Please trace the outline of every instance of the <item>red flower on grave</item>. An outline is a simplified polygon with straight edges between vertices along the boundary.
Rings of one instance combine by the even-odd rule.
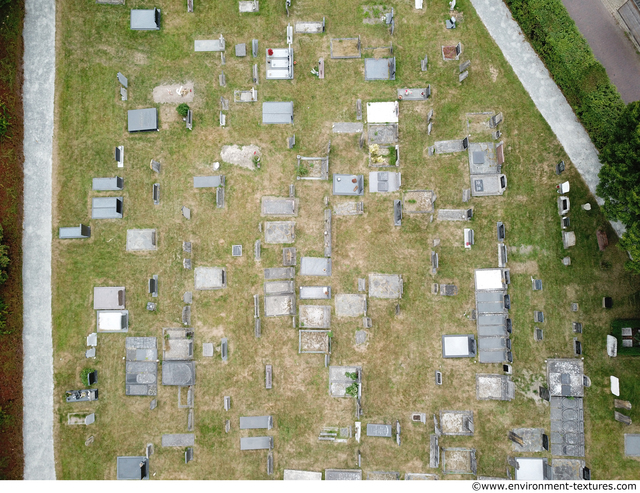
[[[269,56],[272,56],[273,55],[273,51],[272,49],[268,49],[267,52]]]

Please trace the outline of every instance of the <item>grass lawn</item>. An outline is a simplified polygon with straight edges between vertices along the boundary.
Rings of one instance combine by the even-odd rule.
[[[632,400],[634,422],[640,403],[631,385],[640,367],[640,359],[608,359],[604,346],[611,319],[636,317],[639,280],[623,271],[624,254],[613,245],[601,254],[594,233],[603,226],[614,237],[597,207],[587,213],[578,205],[595,202],[571,165],[561,178],[571,180],[572,221],[578,244],[569,251],[573,265],[564,268],[554,169],[557,160],[568,158],[466,0],[457,3],[464,18],[455,31],[444,30],[448,2],[440,0],[417,13],[412,2],[395,2],[396,32],[392,39],[384,25],[365,23],[364,2],[296,1],[288,19],[280,3],[260,2],[260,13],[239,15],[236,1],[195,2],[195,13],[187,14],[184,1],[128,2],[125,8],[71,0],[58,3],[55,225],[92,224],[91,240],[54,241],[54,328],[57,477],[67,479],[114,479],[117,455],[142,455],[147,442],[156,445],[150,468],[156,479],[266,479],[266,452],[240,452],[239,438],[263,434],[238,430],[239,416],[273,414],[274,476],[282,479],[283,469],[353,468],[360,449],[363,471],[438,472],[429,468],[429,436],[434,427],[410,423],[410,412],[437,413],[440,409],[475,410],[475,436],[441,438],[441,446],[476,448],[480,476],[505,476],[506,455],[513,453],[506,432],[515,426],[549,427],[549,406],[536,398],[537,385],[544,380],[546,357],[572,357],[572,320],[582,321],[585,364],[594,386],[586,392],[587,463],[594,479],[638,477],[637,462],[623,458],[623,433],[633,431],[613,421],[613,399],[608,390],[608,375],[621,377],[622,398]],[[300,201],[295,244],[299,256],[322,256],[324,197],[332,207],[347,198],[332,196],[330,182],[296,181],[296,156],[322,156],[331,139],[330,173],[368,173],[368,155],[358,145],[358,135],[332,135],[332,122],[355,121],[355,101],[395,101],[397,87],[422,87],[431,83],[432,98],[425,102],[401,102],[399,130],[403,190],[434,189],[437,208],[462,208],[462,189],[470,187],[467,153],[427,157],[427,149],[435,140],[487,138],[467,122],[469,113],[502,111],[508,189],[502,197],[473,198],[474,217],[471,223],[430,222],[429,215],[406,215],[400,228],[393,227],[393,200],[402,194],[365,194],[363,216],[333,218],[332,293],[357,293],[357,279],[373,272],[402,274],[405,282],[400,315],[395,316],[395,301],[368,299],[368,314],[373,322],[366,347],[355,346],[355,331],[361,327],[361,319],[332,317],[332,365],[360,365],[363,369],[363,423],[402,423],[402,446],[380,438],[342,444],[317,441],[322,426],[354,426],[354,401],[328,396],[328,372],[320,355],[297,354],[298,335],[289,318],[262,318],[262,338],[253,336],[253,294],[263,294],[263,268],[282,266],[281,245],[266,245],[259,229],[261,196],[286,196],[292,182]],[[185,467],[183,449],[160,447],[162,433],[187,433],[187,410],[178,408],[176,387],[158,387],[158,409],[149,412],[150,398],[125,396],[124,335],[100,334],[96,361],[84,360],[85,336],[96,329],[91,290],[100,285],[126,286],[131,336],[155,336],[162,345],[162,328],[181,326],[182,293],[193,290],[193,272],[182,268],[182,241],[192,241],[194,266],[227,266],[227,289],[195,292],[192,309],[197,375],[195,391],[195,460]],[[496,220],[505,222],[511,274],[515,400],[511,402],[476,401],[474,373],[501,373],[500,366],[441,358],[441,334],[476,332],[469,315],[474,306],[473,270],[497,265]],[[330,60],[330,37],[360,37],[364,48],[392,45],[397,67],[396,82],[364,82],[363,60]],[[224,144],[259,145],[263,166],[254,172],[221,162],[220,173],[226,175],[226,207],[216,210],[213,190],[193,190],[192,176],[214,174],[211,166]],[[287,22],[323,19],[327,21],[327,34],[294,35],[295,80],[265,81],[265,49],[285,47]],[[92,177],[124,176],[124,220],[90,221],[91,197],[105,193],[90,192]],[[187,131],[173,104],[156,105],[151,97],[154,86],[194,81],[193,131]],[[88,406],[64,404],[64,390],[79,388],[82,368],[98,368],[100,400]],[[259,103],[231,104],[225,129],[218,125],[219,97],[233,98],[233,89],[251,89],[251,68],[260,65]],[[160,132],[136,135],[126,133],[126,109],[159,107]],[[294,101],[295,125],[261,125],[262,101]],[[126,229],[157,228],[158,251],[141,255],[125,251]],[[162,29],[158,32],[129,31],[129,8],[162,8]],[[463,43],[462,60],[472,60],[468,80],[458,84],[458,62],[443,62],[441,45]],[[224,68],[217,53],[194,53],[194,39],[215,39],[223,32],[227,46]],[[229,339],[229,361],[202,357],[202,343]],[[96,423],[88,428],[66,425],[68,412],[96,410]],[[235,58],[232,46],[260,39],[259,58]],[[159,275],[158,311],[146,312],[148,277]],[[432,282],[454,282],[460,290],[456,298],[431,295]],[[545,311],[545,340],[533,341],[533,310]],[[129,78],[129,101],[120,101],[115,74],[120,71]],[[438,275],[431,275],[430,252],[435,238],[440,239]],[[114,145],[125,145],[125,168],[118,170],[112,156]],[[476,245],[469,251],[463,247],[463,227],[475,229]],[[264,364],[273,364],[273,390],[264,390]],[[324,56],[326,77],[321,81],[309,72]],[[296,286],[323,284],[327,278],[296,277]],[[263,239],[262,261],[255,262],[252,251],[255,240]],[[544,280],[543,292],[531,292],[531,275]],[[160,205],[154,207],[150,188],[160,182]],[[613,296],[614,309],[603,312],[601,296]],[[434,109],[433,133],[427,137],[426,114]],[[163,163],[160,176],[148,169],[151,158]],[[233,244],[244,245],[243,257],[231,257]],[[434,370],[442,370],[444,385],[435,386]],[[296,132],[296,147],[288,150],[285,139]],[[232,396],[232,410],[224,412],[223,396]],[[429,55],[429,71],[420,72],[420,60]],[[226,73],[227,88],[218,87],[219,71]],[[180,215],[182,205],[191,208],[190,222]],[[570,302],[580,303],[578,314],[570,312]],[[231,420],[231,432],[224,433],[225,419]]]

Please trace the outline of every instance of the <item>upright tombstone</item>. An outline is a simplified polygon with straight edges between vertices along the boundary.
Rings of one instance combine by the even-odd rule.
[[[472,61],[468,60],[459,65],[459,73],[462,73],[466,71],[470,66],[471,62]],[[492,121],[494,117],[492,117]],[[490,127],[493,128],[495,127]]]
[[[267,390],[272,389],[272,365],[267,364],[265,367],[265,387]]]
[[[556,174],[559,175],[565,170],[565,163],[564,161],[560,161],[556,166]]]
[[[221,87],[225,87],[226,85],[226,78],[224,72],[221,72],[220,76],[219,74],[219,84]]]
[[[356,102],[356,120],[362,120],[362,103],[361,99],[357,99]]]
[[[252,54],[253,58],[256,58],[258,55],[258,39],[253,39],[252,42]]]
[[[161,169],[161,163],[152,159],[150,162],[150,167],[154,172],[159,174]]]
[[[59,239],[85,239],[90,238],[91,234],[91,227],[81,224],[77,227],[59,227]]]
[[[256,64],[254,64],[252,74],[252,79],[254,84],[258,85],[258,65]]]
[[[222,338],[221,343],[221,357],[223,361],[227,361],[228,357],[228,342],[227,338]]]
[[[117,167],[120,168],[124,167],[124,146],[119,146],[115,147],[115,159],[117,163]]]
[[[188,207],[184,206],[183,206],[181,210],[182,215],[188,220],[190,220],[191,216],[190,215],[190,210]]]
[[[428,65],[428,55],[425,55],[424,59],[421,60],[421,71],[427,71]]]
[[[158,183],[154,183],[152,189],[152,196],[154,204],[155,205],[159,205],[159,196],[160,184]]]

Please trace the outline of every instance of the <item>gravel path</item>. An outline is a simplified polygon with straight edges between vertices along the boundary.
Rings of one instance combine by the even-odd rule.
[[[538,109],[549,125],[590,190],[595,195],[598,182],[598,173],[602,165],[599,161],[597,151],[583,127],[578,121],[572,109],[540,59],[525,38],[519,26],[502,0],[470,0],[479,16]],[[613,227],[620,236],[624,230],[620,223],[612,223]],[[603,199],[596,197],[598,204],[602,205]]]
[[[640,100],[640,56],[636,51],[633,44],[600,0],[561,0],[582,34],[586,39],[595,56],[604,66],[609,77],[620,93],[625,103]]]
[[[47,0],[26,0],[26,11],[24,29],[24,81],[23,92],[24,114],[24,186],[23,277],[24,316],[23,337],[24,364],[23,373],[23,430],[25,463],[24,479],[55,479],[53,428],[53,366],[51,298],[52,194],[52,155],[55,67],[55,2]]]

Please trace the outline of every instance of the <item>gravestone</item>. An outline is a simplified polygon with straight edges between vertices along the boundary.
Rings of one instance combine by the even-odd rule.
[[[582,324],[578,322],[572,322],[572,326],[574,334],[575,333],[582,333]]]
[[[193,449],[192,447],[188,447],[185,452],[185,464],[187,464],[191,461],[193,460]]]
[[[614,407],[616,408],[620,408],[628,410],[632,410],[632,404],[628,401],[618,399],[614,399]]]
[[[153,275],[148,281],[148,293],[152,295],[152,297],[157,297],[158,295],[158,277],[157,275]]]
[[[150,162],[150,168],[156,173],[160,173],[161,169],[161,163],[152,159]]]
[[[87,358],[95,358],[96,356],[96,349],[97,348],[93,347],[87,350],[86,349],[85,356]]]
[[[357,281],[358,290],[359,292],[363,292],[366,291],[366,279],[364,278],[358,278]]]
[[[424,59],[421,60],[421,71],[427,71],[428,65],[428,57],[429,56],[425,55]]]
[[[272,365],[266,365],[265,368],[265,388],[268,389],[272,389]]]
[[[357,99],[356,102],[356,120],[362,120],[362,103],[361,99]]]
[[[191,216],[189,207],[183,206],[181,209],[182,215],[188,220],[189,220]]]
[[[221,187],[217,187],[219,188],[216,188],[216,207],[219,208],[224,208],[225,189]]]
[[[191,242],[182,241],[184,242],[182,244],[183,252],[187,253],[191,253],[192,250],[192,246]]]
[[[183,259],[183,268],[189,270],[192,268],[192,263],[191,259],[185,259],[187,258]]]
[[[185,120],[187,129],[192,130],[192,110],[188,110],[187,115]]]
[[[230,429],[230,420],[225,420],[225,433],[229,433]]]
[[[614,418],[615,420],[624,424],[628,426],[632,424],[632,422],[631,418],[616,411],[614,411]]]
[[[501,131],[497,130],[491,134],[493,139],[496,140],[500,139],[501,135],[502,135]]]
[[[355,341],[356,345],[361,345],[366,343],[367,337],[367,332],[363,330],[357,330],[355,336]]]
[[[289,189],[289,198],[295,198],[295,186],[294,184],[290,184]],[[295,140],[295,136],[294,134],[294,138]],[[327,205],[326,203],[325,205]]]
[[[574,338],[573,344],[574,346],[574,352],[576,356],[578,356],[582,354],[582,346],[581,342],[576,339],[578,338]]]
[[[435,381],[436,385],[442,385],[442,374],[440,371],[436,370],[435,375]]]
[[[459,74],[459,83],[460,83],[466,79],[468,77],[469,73],[468,71],[465,71]]]
[[[227,338],[222,338],[221,343],[221,357],[223,361],[227,361],[228,359],[228,343]]]
[[[193,431],[193,419],[194,415],[193,413],[193,409],[190,409],[188,414],[187,427],[188,431]]]
[[[229,109],[229,100],[221,96],[220,98],[221,110],[228,111]]]
[[[459,65],[459,73],[462,73],[468,69],[472,61],[468,60]]]
[[[564,161],[560,161],[556,166],[556,174],[559,175],[565,170],[565,163]]]
[[[188,291],[184,293],[183,298],[183,302],[189,304],[193,303],[192,302],[192,292],[190,292]]]
[[[159,194],[160,184],[158,183],[154,183],[152,189],[152,196],[154,204],[155,205],[159,205]]]
[[[242,245],[232,245],[232,256],[237,257],[241,257],[242,255]]]
[[[539,323],[543,323],[544,321],[544,315],[542,311],[534,311],[534,322]]]
[[[126,88],[128,88],[128,80],[122,73],[118,72],[117,74],[117,78],[121,85],[125,87]]]
[[[538,341],[542,341],[543,339],[543,330],[538,328],[539,327],[535,327],[534,330],[534,340]]]
[[[252,42],[252,54],[253,58],[256,58],[258,55],[258,39],[253,39]]]
[[[562,260],[563,265],[567,266],[571,265],[571,258],[569,257],[564,257]]]
[[[231,406],[231,400],[230,396],[224,396],[223,402],[225,411],[229,411]]]
[[[267,461],[267,473],[268,475],[272,475],[273,473],[273,453],[271,450],[268,454]]]
[[[254,254],[255,260],[261,260],[261,244],[260,240],[257,240],[254,245]]]
[[[255,338],[260,338],[261,336],[261,319],[257,318],[256,320],[255,318],[254,328],[254,332]]]
[[[256,64],[254,64],[252,74],[252,80],[254,84],[258,85],[259,81],[258,78],[258,65]]]
[[[185,325],[191,325],[191,306],[184,306],[182,310],[182,323]]]
[[[548,401],[550,400],[550,394],[549,389],[545,387],[539,386],[538,392],[541,399]]]
[[[435,152],[435,146],[432,146],[428,147],[428,156],[433,156]]]
[[[149,311],[154,311],[156,310],[157,304],[152,302],[147,302],[146,309]]]
[[[462,141],[462,146],[463,150],[466,150],[469,146],[469,141],[468,137],[465,137]]]
[[[203,356],[206,357],[213,357],[214,350],[213,343],[203,343]]]
[[[221,72],[220,76],[219,74],[219,84],[221,87],[225,87],[226,85],[226,78],[224,72]]]
[[[430,135],[432,131],[432,124],[433,123],[429,122],[427,127],[428,133],[428,135]]]
[[[295,134],[291,137],[287,138],[287,145],[289,149],[293,149],[295,145]]]
[[[128,94],[127,89],[126,89],[122,87],[120,89],[121,100],[123,101],[127,101],[128,99]]]

